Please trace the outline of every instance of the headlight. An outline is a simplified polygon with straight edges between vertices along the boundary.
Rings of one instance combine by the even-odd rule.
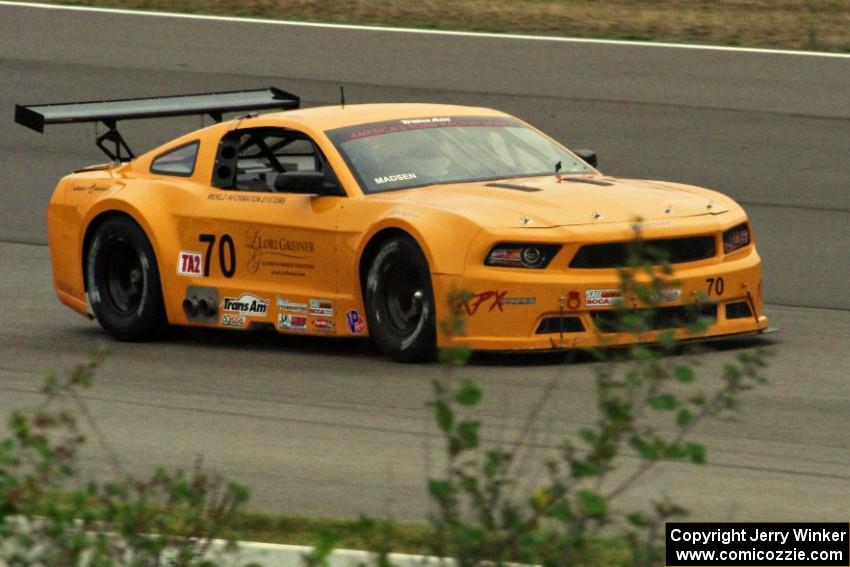
[[[539,244],[498,244],[491,249],[485,261],[485,265],[490,266],[511,267],[537,269],[544,269],[561,248],[561,245]]]
[[[747,223],[743,223],[733,228],[728,230],[723,233],[724,253],[728,254],[746,246],[750,244],[750,235]]]

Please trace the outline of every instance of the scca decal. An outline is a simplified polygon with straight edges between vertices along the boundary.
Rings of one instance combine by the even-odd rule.
[[[320,299],[309,299],[309,314],[319,317],[334,317],[334,309],[332,301]]]
[[[241,328],[245,326],[246,322],[245,316],[228,313],[224,313],[221,319],[221,325],[227,327],[237,328]]]
[[[623,298],[623,293],[621,289],[588,289],[585,293],[585,304],[590,307],[607,306],[611,306],[618,302],[622,302]]]

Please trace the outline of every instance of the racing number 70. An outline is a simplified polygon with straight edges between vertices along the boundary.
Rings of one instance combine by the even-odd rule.
[[[708,278],[705,280],[708,285],[708,290],[707,295],[710,296],[713,294],[719,296],[723,294],[725,286],[724,281],[722,277],[716,278]]]
[[[236,256],[234,243],[230,235],[224,233],[219,241],[218,252],[220,268],[223,275],[227,278],[233,277],[236,269]],[[213,234],[200,234],[199,241],[207,244],[207,248],[204,260],[204,277],[209,276],[211,259],[215,242],[217,237]]]

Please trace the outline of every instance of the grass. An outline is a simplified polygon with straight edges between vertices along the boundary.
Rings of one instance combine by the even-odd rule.
[[[349,520],[288,516],[254,512],[243,512],[236,515],[219,536],[236,540],[314,546],[330,539],[336,542],[334,547],[338,549],[355,549],[375,551],[384,547],[386,542],[392,542],[388,550],[394,553],[429,554],[430,528],[421,524],[408,524],[369,519]],[[607,567],[629,563],[629,550],[625,543],[616,539],[597,539],[588,550],[588,561],[583,567]]]
[[[238,541],[296,545],[323,548],[362,550],[372,552],[383,550],[393,553],[420,555],[430,555],[432,530],[426,524],[398,522],[391,520],[362,517],[355,519],[311,517],[252,511],[237,511],[224,519],[224,523],[217,526],[214,538]],[[587,562],[578,567],[605,567],[630,564],[631,552],[623,540],[612,537],[593,539],[587,550]],[[176,508],[147,507],[148,511],[156,515],[159,521],[171,527],[172,533],[181,533],[185,521],[184,510]],[[73,502],[72,496],[64,493],[51,493],[30,512],[36,515],[46,515],[47,508],[57,505],[62,509]],[[86,506],[95,507],[102,505],[94,500]]]
[[[594,38],[609,38],[846,52],[850,52],[850,1],[846,0],[453,0],[69,0],[71,4],[309,21],[439,29],[542,34]]]
[[[223,530],[221,537],[237,540],[312,546],[331,537],[336,540],[335,548],[348,549],[377,550],[387,541],[392,541],[392,552],[419,554],[427,553],[429,532],[426,526],[418,524],[406,524],[361,518],[357,520],[288,516],[257,512],[241,512],[236,515]]]

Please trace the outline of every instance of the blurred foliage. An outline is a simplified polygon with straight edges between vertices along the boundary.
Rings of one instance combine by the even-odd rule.
[[[42,387],[43,400],[35,409],[15,411],[8,420],[8,435],[0,443],[0,563],[11,565],[73,566],[78,565],[105,566],[113,565],[142,566],[156,565],[201,566],[215,564],[210,544],[248,497],[246,489],[205,471],[200,462],[190,471],[157,469],[148,479],[122,475],[119,461],[109,447],[87,408],[81,392],[91,386],[94,373],[108,354],[104,348],[98,348],[87,363],[78,366],[65,377],[48,371]],[[78,420],[83,417],[103,444],[118,481],[99,483],[81,479],[79,473],[81,450],[86,440]]]
[[[576,440],[562,439],[556,456],[545,460],[546,477],[523,494],[525,479],[516,475],[517,449],[527,441],[521,437],[508,444],[484,445],[481,435],[482,424],[474,412],[484,394],[475,382],[455,377],[470,354],[466,348],[448,349],[440,354],[447,368],[446,376],[433,382],[433,399],[428,403],[438,429],[445,441],[445,472],[429,479],[428,489],[435,506],[430,522],[434,532],[432,554],[456,558],[461,566],[510,562],[555,566],[596,565],[595,548],[606,534],[628,545],[628,553],[617,562],[627,565],[661,565],[664,523],[687,515],[686,509],[664,497],[653,500],[647,510],[622,509],[619,498],[660,462],[682,462],[700,466],[706,462],[707,449],[689,438],[695,427],[705,420],[729,417],[740,409],[741,395],[765,381],[762,375],[769,353],[760,349],[742,352],[726,364],[719,381],[700,380],[696,371],[697,361],[681,356],[682,347],[674,329],[662,330],[653,346],[641,344],[665,290],[675,287],[672,270],[661,253],[644,244],[638,232],[631,248],[628,267],[619,271],[623,298],[615,307],[610,330],[631,335],[634,344],[625,348],[589,348],[594,360],[596,421],[578,429]],[[700,316],[697,305],[708,300],[699,296],[694,303],[686,336],[698,337],[711,322]],[[455,319],[443,327],[463,332],[463,309],[453,309]],[[465,296],[457,293],[454,304],[462,306]],[[538,420],[541,407],[529,418]]]
[[[736,415],[743,394],[762,383],[768,353],[760,349],[743,351],[724,365],[719,381],[699,378],[696,359],[680,356],[683,348],[674,330],[661,331],[653,347],[641,343],[664,291],[676,285],[673,273],[662,254],[645,245],[637,232],[627,267],[619,271],[624,301],[615,305],[612,330],[634,336],[634,344],[625,348],[589,348],[594,364],[596,419],[577,429],[575,437],[561,440],[555,453],[543,463],[545,475],[530,486],[517,470],[530,425],[539,418],[547,401],[548,387],[516,439],[498,444],[482,442],[483,423],[476,415],[485,394],[475,381],[457,377],[473,353],[463,346],[440,351],[444,374],[433,382],[433,398],[427,403],[445,446],[445,469],[428,479],[427,490],[434,506],[427,526],[403,525],[388,519],[333,520],[297,518],[240,511],[248,497],[246,489],[205,471],[199,461],[191,471],[156,470],[150,478],[138,479],[125,474],[81,396],[108,353],[102,347],[65,377],[48,371],[42,387],[43,401],[33,409],[15,411],[8,420],[8,435],[0,441],[0,563],[11,565],[215,566],[234,548],[233,538],[308,544],[313,548],[302,559],[307,567],[327,567],[333,550],[341,545],[374,551],[374,564],[390,567],[392,551],[402,550],[455,558],[460,566],[513,562],[550,566],[661,565],[664,522],[687,515],[686,509],[666,498],[657,498],[645,509],[625,509],[619,498],[661,462],[706,463],[707,449],[690,436],[701,422]],[[81,418],[103,446],[117,481],[101,483],[80,479],[79,466],[84,439]],[[452,318],[442,323],[444,332],[461,338],[465,331],[463,304],[470,295],[457,291],[451,296]],[[708,324],[695,306],[709,299],[697,296],[686,337],[702,334]],[[222,550],[212,554],[211,540],[219,536],[232,542]]]

